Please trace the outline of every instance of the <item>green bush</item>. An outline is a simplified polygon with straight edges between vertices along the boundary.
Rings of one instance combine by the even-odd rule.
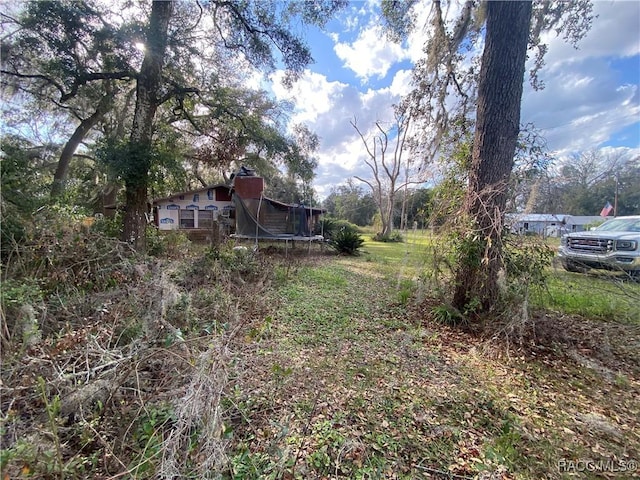
[[[402,236],[399,231],[394,231],[386,235],[382,235],[381,233],[376,233],[371,239],[378,242],[393,243],[400,243],[404,241]]]
[[[314,233],[318,234],[322,234],[326,239],[331,239],[337,234],[342,231],[348,231],[358,233],[360,229],[356,225],[349,222],[345,220],[328,217],[329,218],[323,218],[318,224]]]
[[[165,256],[170,257],[182,256],[189,247],[190,242],[185,232],[176,230],[164,231],[160,231],[154,226],[149,225],[146,229],[147,243],[147,253],[152,256],[161,257]]]
[[[466,323],[466,319],[458,310],[453,307],[449,305],[444,304],[436,306],[431,309],[431,314],[433,318],[437,323],[454,327]]]
[[[26,221],[18,210],[14,205],[2,203],[0,213],[0,222],[2,226],[0,229],[0,249],[2,260],[6,260],[19,244],[25,242],[27,235]]]
[[[348,229],[341,229],[330,238],[329,242],[330,246],[340,253],[351,255],[357,255],[359,248],[364,244],[364,240],[357,231],[353,231]]]
[[[12,135],[3,135],[0,139],[0,176],[2,183],[0,190],[0,250],[3,262],[15,251],[16,247],[28,241],[35,212],[48,203],[49,184],[52,179],[50,175],[50,169],[44,167],[48,151],[42,150],[42,156],[33,152],[41,152],[28,141]]]
[[[199,287],[206,283],[214,284],[225,283],[235,283],[239,277],[243,283],[259,278],[265,278],[272,269],[267,263],[260,261],[260,257],[254,254],[253,250],[242,248],[234,249],[232,243],[228,243],[214,246],[204,252],[197,253],[190,262],[183,262],[180,270],[179,277],[175,278],[182,287],[189,288]]]
[[[107,237],[118,239],[120,239],[122,235],[123,217],[122,212],[117,212],[114,216],[110,217],[104,216],[97,218],[91,227],[92,232],[100,233]]]

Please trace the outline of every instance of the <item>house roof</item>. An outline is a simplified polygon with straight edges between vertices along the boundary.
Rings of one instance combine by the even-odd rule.
[[[524,214],[515,213],[511,214],[506,214],[507,219],[512,222],[542,222],[549,223],[558,222],[560,223],[565,222],[569,215],[561,214]]]
[[[222,184],[214,184],[208,186],[197,189],[182,192],[178,192],[169,196],[161,198],[154,199],[152,202],[153,204],[164,201],[168,201],[180,196],[190,195],[207,191],[213,189],[218,189],[223,188],[231,191],[232,187],[228,185]]]
[[[608,218],[597,216],[578,216],[570,215],[566,223],[577,225],[583,225],[590,224],[598,222],[602,222]]]
[[[165,201],[169,201],[180,196],[186,196],[207,191],[213,189],[218,189],[223,188],[229,190],[230,193],[234,191],[233,187],[225,184],[214,184],[202,188],[176,193],[166,197],[154,199],[151,203],[156,204]],[[275,206],[281,208],[295,208],[299,207],[299,204],[288,204],[265,196],[264,199],[270,202]],[[311,210],[312,214],[322,214],[326,213],[326,209],[325,209],[304,205],[305,210]]]
[[[278,200],[274,200],[273,198],[266,197],[262,197],[263,200],[268,202],[275,207],[283,210],[287,210],[291,208],[297,208],[301,207],[299,203],[285,203]],[[312,214],[316,215],[319,214],[326,213],[327,211],[326,209],[317,207],[313,207],[310,205],[301,205],[307,211],[311,210]]]
[[[272,199],[268,197],[262,197],[271,203],[275,206],[282,208],[299,208],[301,204],[289,204]],[[314,207],[307,205],[302,205],[303,208],[308,211],[310,210],[314,214],[321,214],[326,213],[327,210],[325,209]]]
[[[562,223],[572,225],[583,225],[604,220],[603,217],[597,216],[577,216],[566,214],[526,214],[512,213],[505,216],[510,223],[520,222],[541,223]]]

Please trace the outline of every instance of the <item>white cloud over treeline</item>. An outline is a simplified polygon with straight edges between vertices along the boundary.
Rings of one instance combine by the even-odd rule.
[[[600,148],[622,130],[640,124],[640,2],[603,2],[594,2],[595,19],[591,30],[576,49],[554,34],[544,37],[549,46],[545,65],[539,75],[547,87],[535,92],[526,79],[522,108],[522,122],[535,124],[546,138],[549,148],[560,155]],[[330,32],[335,54],[345,70],[352,72],[353,81],[330,81],[315,65],[288,91],[279,87],[280,72],[272,76],[276,98],[291,100],[295,105],[292,123],[305,123],[321,137],[316,185],[321,196],[328,195],[331,186],[341,183],[354,174],[367,175],[362,159],[366,153],[361,141],[349,122],[355,118],[365,130],[378,120],[387,121],[392,119],[392,107],[410,88],[410,64],[418,60],[429,31],[420,27],[430,12],[430,3],[418,7],[418,29],[401,45],[388,41],[374,13],[375,2],[361,2],[344,14],[343,31]],[[640,138],[630,138],[627,148],[638,149]],[[448,18],[454,18],[457,12],[451,11]],[[635,72],[627,71],[635,65]]]

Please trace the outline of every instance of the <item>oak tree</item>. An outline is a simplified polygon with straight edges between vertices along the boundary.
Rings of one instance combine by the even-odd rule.
[[[145,229],[150,167],[159,160],[153,146],[160,131],[158,121],[178,125],[180,120],[188,121],[193,112],[205,110],[213,117],[212,91],[225,84],[226,66],[242,63],[269,71],[279,67],[286,71],[285,81],[291,83],[312,59],[310,50],[291,27],[295,24],[314,23],[320,25],[345,3],[340,0],[330,0],[315,2],[278,2],[209,0],[201,3],[151,1],[135,4],[128,2],[97,4],[64,0],[28,3],[26,13],[18,18],[2,17],[16,26],[11,34],[21,38],[22,33],[28,32],[24,39],[11,44],[15,53],[10,63],[3,63],[3,78],[11,78],[13,83],[34,96],[42,87],[47,90],[50,104],[66,110],[70,101],[77,99],[84,109],[79,112],[77,134],[71,135],[70,146],[65,151],[53,191],[58,191],[64,180],[68,156],[76,142],[101,120],[115,92],[110,90],[135,81],[135,110],[127,126],[128,140],[114,139],[120,146],[112,157],[121,157],[116,165],[126,188],[124,238],[141,251],[145,249]],[[48,55],[38,56],[38,44],[46,45]],[[132,89],[123,86],[125,96]],[[22,63],[21,56],[30,60]]]

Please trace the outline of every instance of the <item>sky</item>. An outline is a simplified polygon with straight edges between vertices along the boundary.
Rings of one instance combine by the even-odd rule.
[[[277,100],[288,100],[295,104],[290,123],[304,123],[320,136],[320,147],[316,155],[319,161],[314,186],[320,199],[325,198],[333,188],[355,175],[372,178],[363,161],[366,155],[363,143],[349,122],[355,118],[359,127],[366,131],[377,121],[387,122],[393,119],[392,106],[411,90],[411,68],[421,57],[426,34],[423,28],[417,28],[402,45],[388,41],[379,23],[378,1],[355,1],[323,30],[311,29],[304,31],[315,61],[290,91],[280,85],[282,72],[277,71],[271,75],[270,87]],[[544,37],[549,47],[540,76],[546,87],[541,91],[535,91],[525,77],[521,124],[533,123],[545,138],[549,149],[560,162],[579,152],[601,150],[604,155],[620,153],[631,155],[640,155],[640,1],[613,1],[594,0],[594,14],[598,15],[589,32],[576,49],[554,34]],[[430,6],[427,0],[420,7],[418,25],[423,25]]]

